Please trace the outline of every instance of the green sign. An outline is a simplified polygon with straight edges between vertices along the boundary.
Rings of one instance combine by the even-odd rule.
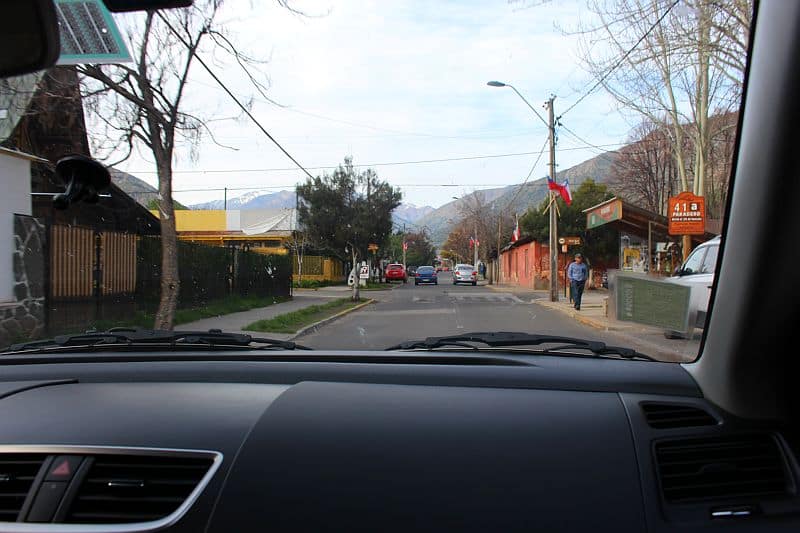
[[[57,64],[108,64],[130,62],[131,58],[124,41],[110,13],[100,0],[54,0],[60,29],[61,54]]]
[[[587,229],[592,229],[608,223],[622,218],[622,202],[616,198],[610,201],[600,205],[587,212]]]
[[[681,332],[687,331],[689,322],[689,306],[691,290],[689,287],[644,277],[619,273],[616,277],[614,294],[617,320],[628,321]]]

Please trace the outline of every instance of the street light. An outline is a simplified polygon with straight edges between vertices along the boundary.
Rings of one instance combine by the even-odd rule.
[[[558,300],[558,284],[556,273],[558,271],[557,246],[557,224],[555,208],[553,204],[555,201],[554,191],[549,191],[550,202],[549,223],[549,242],[550,264],[550,300],[554,302]],[[555,181],[555,122],[553,104],[554,96],[549,99],[546,104],[549,114],[549,121],[546,121],[539,113],[516,88],[512,85],[498,81],[488,81],[487,85],[493,87],[510,87],[548,128],[549,133],[550,155],[550,178]],[[499,259],[499,249],[498,251],[498,261]]]

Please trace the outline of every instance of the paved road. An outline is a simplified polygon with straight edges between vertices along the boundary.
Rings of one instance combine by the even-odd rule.
[[[386,291],[364,293],[367,297],[376,298],[378,302],[341,318],[298,340],[304,344],[314,348],[337,349],[381,349],[406,340],[476,331],[521,331],[534,333],[563,335],[600,340],[613,345],[631,346],[645,353],[652,353],[645,347],[637,345],[613,332],[605,332],[579,323],[563,313],[534,304],[530,293],[496,292],[484,286],[452,285],[450,275],[442,272],[439,285],[421,285],[416,287],[411,283]]]

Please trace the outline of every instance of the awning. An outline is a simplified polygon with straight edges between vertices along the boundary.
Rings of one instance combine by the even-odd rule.
[[[627,202],[615,197],[582,211],[587,217],[587,230],[592,230],[607,225],[624,232],[646,238],[650,232],[656,235],[667,237],[672,240],[678,240],[680,236],[668,236],[668,222],[667,217]],[[692,235],[692,239],[696,245],[715,237],[714,233],[707,231],[704,235]]]

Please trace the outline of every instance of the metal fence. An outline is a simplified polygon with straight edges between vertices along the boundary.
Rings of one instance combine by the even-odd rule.
[[[47,311],[47,328],[51,334],[80,329],[99,321],[121,321],[140,311],[151,313],[155,310],[160,294],[161,272],[161,242],[160,237],[98,231],[85,227],[53,225],[49,228]],[[291,257],[270,255],[179,241],[177,246],[180,284],[178,308],[201,307],[211,300],[221,299],[231,295],[269,297],[289,296],[291,288]]]

